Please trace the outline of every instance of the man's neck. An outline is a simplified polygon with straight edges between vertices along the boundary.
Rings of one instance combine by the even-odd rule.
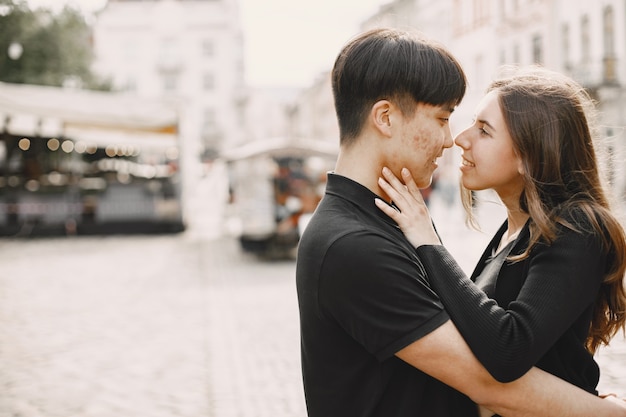
[[[364,186],[384,200],[390,202],[389,198],[378,185],[378,178],[381,177],[382,167],[378,161],[372,159],[370,155],[365,154],[356,149],[352,149],[349,151],[340,151],[335,168],[334,172],[339,175],[346,177]],[[375,152],[370,152],[370,154],[375,154]]]

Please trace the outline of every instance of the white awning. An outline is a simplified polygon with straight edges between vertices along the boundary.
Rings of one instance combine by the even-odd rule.
[[[168,141],[176,138],[178,127],[178,115],[175,103],[159,99],[150,99],[129,94],[68,89],[55,87],[0,83],[0,131],[6,131],[17,136],[67,137],[76,140],[103,141],[98,143],[108,144],[112,142],[163,139]]]
[[[85,142],[86,145],[95,145],[99,147],[114,146],[131,146],[139,148],[149,148],[153,149],[158,148],[167,148],[177,145],[177,136],[173,134],[145,132],[125,130],[119,130],[102,128],[79,126],[67,125],[64,130],[65,137]]]

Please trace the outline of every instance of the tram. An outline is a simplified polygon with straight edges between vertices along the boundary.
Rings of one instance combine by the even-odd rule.
[[[179,159],[178,117],[175,106],[156,100],[148,100],[123,93],[110,93],[39,86],[0,83],[0,235],[7,236],[54,234],[86,234],[180,232],[185,229],[181,199],[181,177]]]
[[[291,257],[310,218],[322,197],[325,189],[326,173],[334,167],[339,147],[326,141],[314,140],[275,138],[250,143],[224,152],[223,157],[228,165],[229,178],[232,206],[239,224],[237,228],[241,247],[243,251],[266,257]]]

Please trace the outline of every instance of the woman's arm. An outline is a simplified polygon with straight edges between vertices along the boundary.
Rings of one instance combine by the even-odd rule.
[[[489,298],[466,276],[451,255],[440,245],[423,245],[417,248],[417,252],[427,271],[433,288],[438,294],[451,317],[478,358],[495,378],[501,381],[512,381],[524,374],[535,364],[584,310],[593,302],[601,280],[603,265],[599,241],[563,228],[561,237],[548,247],[544,246],[538,249],[529,262],[528,276],[518,297],[505,309]],[[386,175],[389,183],[382,182],[383,189],[391,196],[402,212],[383,210],[411,234],[410,240],[414,244],[433,240],[427,231],[430,221],[417,189],[408,173],[402,172],[406,186]]]
[[[436,291],[451,317],[478,358],[496,379],[507,382],[518,378],[531,368],[586,309],[592,304],[601,282],[602,270],[598,261],[603,258],[593,240],[587,241],[580,235],[569,235],[557,239],[553,245],[533,256],[525,282],[517,298],[505,308],[486,296],[464,273],[443,246],[424,245],[416,250],[429,275],[431,286]]]
[[[449,321],[397,352],[395,355],[409,364],[467,395],[474,401],[503,416],[510,417],[575,417],[626,416],[626,404],[611,400],[604,400],[538,368],[533,368],[520,378],[510,383],[500,383],[494,380],[475,357],[452,322]]]

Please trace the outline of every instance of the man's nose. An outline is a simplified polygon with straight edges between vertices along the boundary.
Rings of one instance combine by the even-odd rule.
[[[451,148],[453,145],[454,144],[451,132],[449,128],[446,130],[443,147],[446,148]]]

